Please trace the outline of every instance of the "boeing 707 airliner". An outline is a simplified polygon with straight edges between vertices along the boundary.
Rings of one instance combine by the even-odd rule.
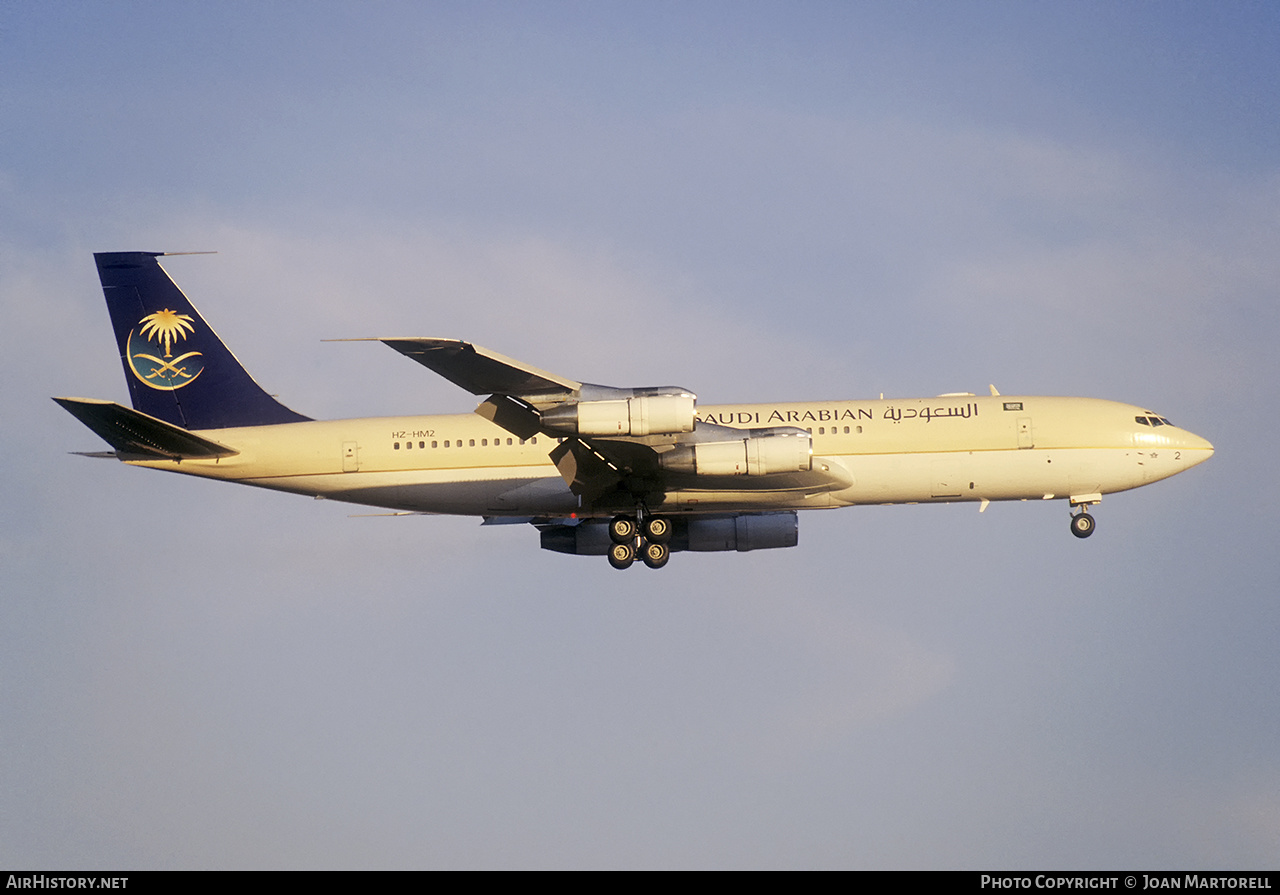
[[[530,523],[540,531],[541,548],[576,555],[606,555],[614,568],[625,569],[637,560],[658,569],[679,551],[742,551],[796,546],[799,510],[881,504],[969,501],[1064,499],[1071,509],[1070,530],[1078,539],[1092,535],[1096,523],[1087,510],[1104,496],[1170,477],[1210,458],[1213,445],[1141,406],[1087,398],[952,394],[928,398],[699,406],[694,392],[679,386],[620,388],[583,383],[535,368],[468,342],[438,338],[386,338],[377,340],[483,399],[474,413],[317,421],[290,410],[257,385],[156,260],[167,253],[127,252],[94,255],[132,399],[132,408],[100,399],[54,398],[113,448],[95,454],[135,465],[404,512],[479,516],[486,524]]]

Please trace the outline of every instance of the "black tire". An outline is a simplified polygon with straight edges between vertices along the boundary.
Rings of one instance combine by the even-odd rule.
[[[635,559],[635,552],[634,547],[628,543],[626,544],[616,544],[611,547],[608,555],[608,559],[611,566],[616,569],[623,570],[629,568],[633,563]]]
[[[648,542],[660,544],[667,544],[672,539],[673,527],[670,520],[661,516],[649,516],[644,521],[643,525],[644,537]]]
[[[1093,534],[1096,527],[1096,523],[1092,516],[1085,511],[1071,517],[1071,533],[1078,538],[1086,538]]]
[[[642,551],[642,558],[645,565],[652,569],[659,569],[666,565],[670,557],[670,549],[666,544],[658,542],[646,542]]]
[[[629,544],[633,542],[638,532],[637,522],[634,518],[627,516],[616,516],[609,522],[609,534],[612,541],[616,544]]]

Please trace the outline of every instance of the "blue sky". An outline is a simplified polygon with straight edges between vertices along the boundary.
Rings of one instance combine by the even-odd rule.
[[[0,864],[33,867],[655,867],[1232,868],[1274,866],[1280,834],[1275,500],[1280,189],[1280,12],[1266,3],[524,4],[9,4],[0,13],[0,400],[13,438],[0,483]],[[345,507],[158,474],[68,455],[101,446],[48,396],[126,397],[91,252],[218,250],[166,266],[261,383],[299,411],[321,417],[469,411],[471,397],[379,346],[321,339],[381,335],[458,336],[587,382],[688,385],[707,403],[982,392],[1089,395],[1143,404],[1215,442],[1217,456],[1185,476],[1103,501],[1094,538],[1075,541],[1062,504],[864,508],[802,516],[799,548],[739,555],[678,555],[662,574],[538,551],[534,532],[447,518],[349,518]]]

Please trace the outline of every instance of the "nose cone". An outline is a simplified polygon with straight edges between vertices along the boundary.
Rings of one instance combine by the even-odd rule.
[[[1182,454],[1182,460],[1189,465],[1196,465],[1210,458],[1214,452],[1214,446],[1207,440],[1186,430],[1179,430],[1177,436],[1172,439],[1172,446]]]

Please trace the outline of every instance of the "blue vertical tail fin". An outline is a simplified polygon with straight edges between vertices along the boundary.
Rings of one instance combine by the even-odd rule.
[[[119,253],[95,253],[95,260],[118,344],[134,409],[187,429],[213,429],[308,421],[267,394],[251,377],[155,259],[165,253],[123,252]]]

